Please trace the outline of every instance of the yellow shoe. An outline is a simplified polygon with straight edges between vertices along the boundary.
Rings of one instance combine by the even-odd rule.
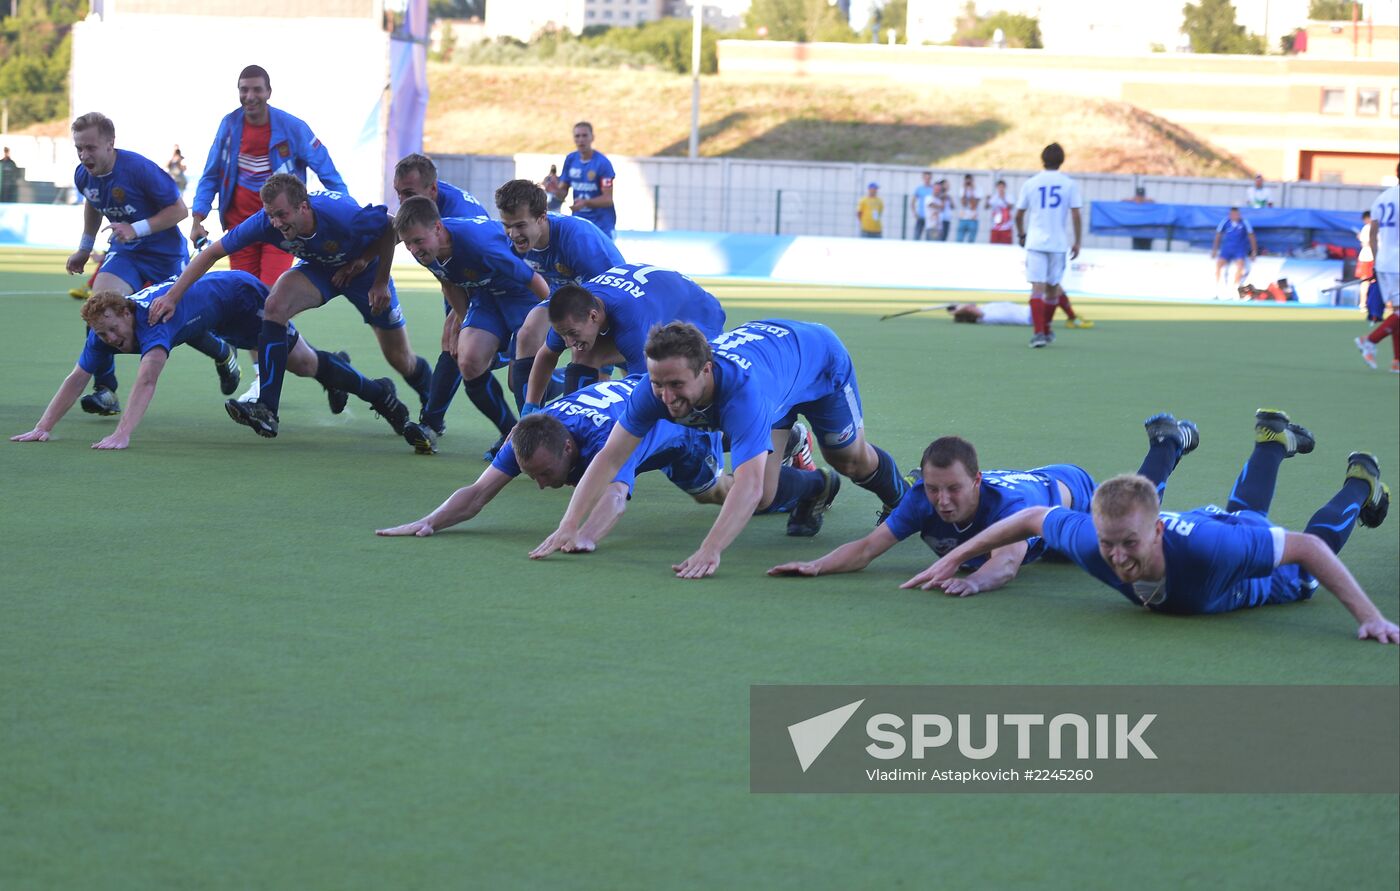
[[[91,294],[91,290],[85,285],[68,290],[69,295],[75,299],[85,301]]]
[[[1067,320],[1065,324],[1068,328],[1087,329],[1095,328],[1095,323],[1081,316]]]

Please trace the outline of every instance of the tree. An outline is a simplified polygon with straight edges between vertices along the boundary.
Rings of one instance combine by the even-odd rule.
[[[1308,14],[1309,20],[1324,21],[1348,21],[1352,19],[1354,5],[1353,0],[1310,0]]]
[[[745,19],[744,37],[765,36],[769,39],[799,42],[853,42],[857,36],[840,14],[839,10],[824,0],[753,0]]]
[[[71,56],[71,25],[87,15],[87,0],[20,0],[12,16],[6,16],[0,26],[0,92],[8,102],[11,123],[18,126],[63,117],[68,114],[68,96],[67,81]]]
[[[997,30],[1001,28],[1008,47],[1036,49],[1043,48],[1038,18],[1004,12],[998,12],[986,17],[979,16],[974,3],[969,1],[955,23],[955,33],[950,43],[961,46],[986,46],[990,44]]]
[[[897,40],[904,41],[907,35],[907,0],[886,0],[881,9],[881,16],[880,23],[883,30],[887,32],[893,30],[897,35]]]
[[[1236,24],[1235,11],[1230,0],[1200,0],[1199,4],[1187,3],[1183,8],[1183,32],[1188,36],[1192,52],[1197,53],[1228,54],[1263,54],[1265,50],[1263,38],[1246,32],[1244,26]]]

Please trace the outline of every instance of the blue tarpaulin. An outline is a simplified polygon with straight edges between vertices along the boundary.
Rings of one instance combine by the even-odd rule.
[[[1214,206],[1121,202],[1092,202],[1090,232],[1098,234],[1185,241],[1196,247],[1211,247],[1217,226],[1228,216],[1229,206]],[[1277,254],[1285,254],[1319,243],[1352,249],[1360,248],[1356,233],[1361,227],[1361,211],[1352,212],[1275,208],[1251,209],[1241,208],[1241,214],[1252,224],[1260,249]]]

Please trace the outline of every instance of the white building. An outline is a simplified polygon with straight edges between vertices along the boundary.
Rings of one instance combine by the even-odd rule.
[[[585,27],[598,25],[615,26],[632,26],[662,18],[666,0],[530,0],[524,3],[517,0],[493,0],[486,4],[485,33],[488,38],[508,37],[527,42],[545,30],[566,30],[578,35]]]

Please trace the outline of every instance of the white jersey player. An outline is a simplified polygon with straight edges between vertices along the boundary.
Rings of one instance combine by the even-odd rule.
[[[969,303],[961,304],[950,304],[944,309],[952,315],[954,322],[974,324],[1030,326],[1032,322],[1030,306],[1008,302],[989,302],[982,304]]]
[[[1016,205],[1015,224],[1019,241],[1026,249],[1026,275],[1031,287],[1030,307],[1032,324],[1035,330],[1030,342],[1032,348],[1044,347],[1051,342],[1050,321],[1060,294],[1060,285],[1064,272],[1067,252],[1070,260],[1078,257],[1081,241],[1081,215],[1082,199],[1077,182],[1058,171],[1065,158],[1064,149],[1056,142],[1043,149],[1041,157],[1045,170],[1027,180],[1021,187]],[[1071,243],[1066,231],[1066,222],[1072,222],[1074,239]]]
[[[1370,243],[1374,258],[1374,269],[1383,299],[1393,305],[1400,305],[1400,230],[1397,226],[1397,212],[1400,208],[1400,186],[1390,186],[1374,201],[1370,209],[1372,224]],[[1397,165],[1397,175],[1400,176],[1400,165]]]

